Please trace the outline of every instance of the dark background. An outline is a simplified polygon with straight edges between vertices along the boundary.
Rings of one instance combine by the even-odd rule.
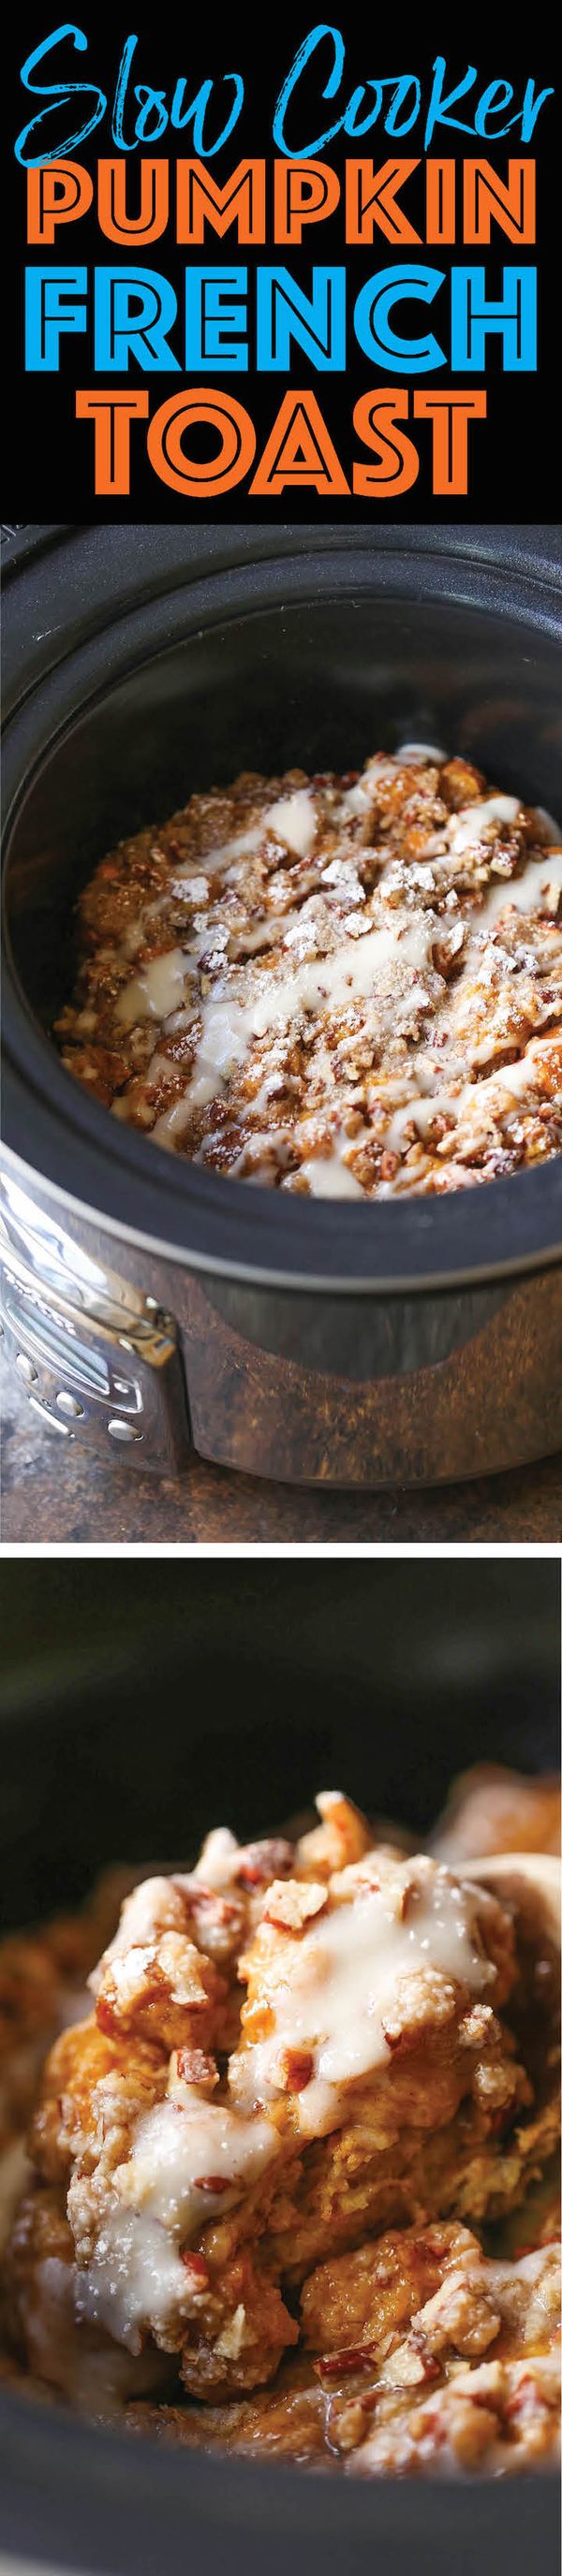
[[[502,375],[500,342],[487,341],[488,418],[469,429],[470,485],[467,499],[435,500],[431,490],[431,433],[427,424],[409,424],[422,464],[413,489],[388,501],[323,500],[310,488],[285,490],[277,500],[249,499],[246,482],[216,503],[177,498],[146,463],[144,424],[131,427],[131,500],[101,501],[93,497],[93,425],[74,421],[74,388],[95,385],[88,336],[62,338],[60,375],[23,374],[23,271],[26,260],[57,257],[25,246],[26,177],[13,158],[13,140],[38,106],[22,88],[18,73],[25,56],[57,22],[57,11],[22,10],[4,94],[5,235],[11,248],[4,275],[4,323],[11,396],[4,406],[5,448],[3,514],[6,520],[154,519],[166,522],[192,517],[291,520],[379,518],[403,513],[411,520],[555,518],[559,509],[560,410],[556,395],[557,101],[549,100],[541,112],[532,145],[523,148],[516,130],[497,145],[438,129],[431,148],[434,154],[486,154],[504,176],[508,157],[526,148],[537,157],[538,247],[517,248],[493,225],[490,250],[412,248],[411,257],[444,268],[470,260],[486,265],[488,295],[498,296],[503,264],[523,261],[539,267],[539,367],[537,376]],[[202,35],[199,15],[116,11],[110,22],[86,0],[74,20],[89,35],[88,54],[74,57],[75,78],[94,81],[112,97],[122,47],[128,33],[140,36],[133,77],[170,90],[183,73],[192,96],[203,78],[234,66],[245,76],[246,104],[230,141],[208,166],[221,183],[240,157],[255,153],[273,161],[272,116],[278,89],[304,36],[324,15],[312,5],[262,19],[242,10],[223,21],[219,13]],[[320,110],[327,125],[359,81],[416,71],[426,100],[436,53],[446,55],[451,85],[474,62],[481,87],[499,77],[513,81],[516,107],[530,74],[541,89],[555,82],[554,46],[535,11],[524,22],[524,41],[507,31],[490,42],[489,19],[429,19],[396,21],[390,41],[376,14],[344,7],[339,0],[325,20],[341,28],[347,46],[342,98]],[[234,232],[190,252],[174,245],[173,228],[146,250],[146,262],[169,276],[182,304],[182,275],[189,258],[248,265],[250,317],[252,267],[259,262],[284,261],[309,293],[311,264],[347,263],[349,314],[365,277],[396,259],[390,243],[376,231],[371,251],[345,249],[341,209],[331,220],[309,228],[300,249],[238,247]],[[351,428],[354,400],[378,381],[350,328],[347,375],[317,374],[299,349],[293,351],[292,382],[312,387],[349,479],[353,454],[365,456]],[[255,419],[259,455],[286,389],[285,377],[217,373],[202,380],[229,388]],[[394,145],[380,125],[360,141],[340,137],[321,154],[341,172],[346,154],[371,156],[377,165],[394,152],[423,159],[422,122]],[[93,214],[57,235],[63,263],[120,261],[120,251],[101,236]],[[181,373],[143,375],[132,363],[128,377],[111,376],[112,386],[144,386],[152,411],[183,383]],[[92,167],[99,156],[116,153],[107,119],[72,157]],[[446,368],[426,377],[401,377],[398,369],[378,382],[442,388],[460,383]],[[190,131],[145,144],[145,152],[194,157]],[[444,286],[429,314],[430,326],[448,347],[448,290]],[[423,170],[408,185],[404,203],[423,232]],[[319,73],[309,73],[312,131],[319,131]],[[59,53],[38,74],[44,81],[60,77]],[[132,185],[142,145],[130,155]]]
[[[557,1767],[560,1687],[560,1569],[554,1558],[433,1558],[259,1560],[5,1560],[0,1575],[3,1640],[0,1686],[2,1797],[0,1876],[5,1920],[17,1923],[81,1898],[105,1861],[189,1862],[209,1825],[226,1822],[243,1837],[270,1830],[310,1803],[318,1787],[343,1787],[370,1813],[403,1821],[424,1838],[456,1773],[474,1761],[503,1761],[530,1771]]]

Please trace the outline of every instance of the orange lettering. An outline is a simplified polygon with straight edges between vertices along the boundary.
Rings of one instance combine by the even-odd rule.
[[[298,488],[313,486],[320,494],[349,495],[349,488],[316,398],[311,392],[295,391],[285,395],[250,488],[252,493],[271,495],[282,492],[287,486]]]
[[[395,496],[397,492],[409,490],[418,478],[419,458],[415,447],[408,435],[397,427],[397,419],[408,417],[409,391],[396,390],[363,395],[356,404],[353,417],[354,427],[365,445],[374,451],[378,461],[372,464],[360,463],[353,467],[353,492],[365,498],[373,494],[378,499]]]
[[[149,426],[147,441],[149,459],[160,479],[184,498],[220,497],[240,482],[253,463],[256,441],[254,426],[247,412],[226,392],[201,387],[175,394],[160,406]],[[219,449],[213,458],[199,461],[184,455],[182,440],[189,426],[202,424],[218,434]]]
[[[136,238],[143,246],[161,237],[167,228],[169,205],[169,170],[167,161],[140,158],[140,207],[137,215],[129,215],[127,211],[127,164],[123,159],[111,160],[101,159],[98,166],[98,212],[100,227],[105,237],[118,243],[127,243],[131,237]]]
[[[426,163],[426,243],[433,245],[454,243],[456,236],[456,166],[453,160],[430,159]]]
[[[296,163],[277,160],[274,165],[274,237],[277,245],[301,243],[304,224],[319,222],[335,211],[340,199],[340,182],[336,172],[323,162],[313,160]]]
[[[106,496],[130,494],[130,426],[134,418],[147,419],[149,409],[149,392],[111,391],[76,392],[76,418],[94,420],[95,493]]]
[[[93,196],[93,180],[84,166],[74,162],[61,160],[31,169],[27,173],[28,242],[34,245],[53,244],[58,225],[76,220],[91,207]]]
[[[238,240],[245,244],[264,244],[266,239],[265,162],[258,160],[242,160],[222,188],[200,161],[177,160],[177,238],[179,243],[203,244],[206,223],[222,238],[235,222]]]
[[[492,217],[510,241],[534,243],[536,236],[536,165],[534,159],[509,160],[507,182],[503,182],[487,160],[467,160],[464,166],[464,239],[467,246],[484,246],[490,243]]]
[[[485,391],[436,392],[428,393],[419,391],[414,394],[414,418],[431,420],[433,424],[433,490],[435,494],[466,494],[468,489],[468,426],[470,419],[484,419],[487,413],[487,400]]]
[[[351,245],[372,244],[375,222],[390,241],[419,244],[422,238],[396,203],[396,192],[419,166],[418,160],[400,158],[394,161],[388,159],[376,174],[372,160],[350,160],[346,166],[346,238]]]

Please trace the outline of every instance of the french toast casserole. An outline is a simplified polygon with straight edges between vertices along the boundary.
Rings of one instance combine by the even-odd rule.
[[[538,1900],[493,1877],[492,1854],[556,1850],[559,1812],[557,1784],[490,1770],[466,1776],[422,1854],[398,1828],[370,1822],[338,1791],[318,1797],[318,1820],[242,1845],[223,1827],[209,1833],[196,1865],[104,1879],[82,1915],[4,1942],[0,1956],[6,2226],[3,2373],[11,2384],[161,2438],[361,2475],[515,2471],[552,2460],[558,2435],[559,2250],[553,2165],[559,2129],[556,1949]]]
[[[80,899],[78,979],[55,1027],[64,1063],[92,1095],[139,1133],[209,1171],[291,1192],[359,1201],[457,1190],[537,1163],[562,1149],[562,846],[548,817],[488,783],[470,761],[412,745],[393,757],[378,752],[359,773],[241,775],[230,789],[196,795],[161,828],[137,831],[100,863]]]

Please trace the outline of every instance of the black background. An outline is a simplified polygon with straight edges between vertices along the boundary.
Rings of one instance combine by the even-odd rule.
[[[25,375],[23,363],[23,273],[27,256],[39,261],[51,253],[26,252],[26,174],[14,160],[13,140],[37,108],[18,78],[24,56],[64,19],[48,8],[21,12],[4,98],[5,235],[10,245],[3,290],[8,390],[4,400],[3,520],[21,521],[213,519],[262,520],[368,519],[376,526],[388,516],[427,520],[546,520],[559,514],[560,409],[558,391],[556,265],[559,128],[557,95],[542,109],[529,151],[537,160],[537,247],[515,248],[493,225],[490,250],[420,248],[412,257],[448,269],[468,259],[485,264],[488,296],[500,293],[502,266],[522,259],[539,267],[539,360],[537,376],[502,374],[500,341],[487,340],[488,418],[469,429],[469,494],[439,501],[431,491],[431,433],[428,423],[411,426],[421,460],[418,481],[400,500],[321,499],[309,485],[272,499],[250,498],[246,481],[215,503],[177,498],[146,463],[145,424],[132,424],[130,498],[102,502],[93,495],[93,425],[74,420],[75,388],[96,385],[88,336],[62,338],[60,375]],[[324,14],[311,1],[288,14],[217,16],[202,34],[204,13],[116,12],[110,19],[82,0],[74,21],[88,36],[88,54],[72,56],[69,39],[37,76],[60,80],[61,63],[113,95],[123,43],[135,31],[140,39],[132,77],[171,92],[178,77],[185,76],[190,99],[203,79],[234,68],[245,76],[245,106],[230,141],[208,166],[220,183],[247,153],[273,160],[272,122],[275,100],[299,43]],[[495,78],[513,81],[515,109],[531,74],[539,88],[557,86],[553,36],[543,33],[536,11],[524,19],[525,39],[488,31],[474,20],[414,20],[397,15],[391,39],[375,13],[352,10],[339,4],[325,18],[342,29],[347,49],[341,100],[322,106],[318,67],[302,89],[301,115],[308,100],[312,133],[334,118],[358,82],[414,71],[427,101],[435,55],[444,52],[451,87],[473,61],[479,73],[473,96]],[[368,251],[345,249],[342,210],[309,231],[300,250],[238,247],[234,231],[222,242],[209,232],[204,249],[175,248],[173,226],[146,251],[147,262],[170,277],[182,309],[183,269],[189,259],[248,264],[248,312],[252,316],[252,267],[283,259],[309,293],[312,262],[348,264],[348,316],[365,277],[398,257],[381,233]],[[457,386],[463,380],[444,369],[426,377],[378,377],[358,348],[349,322],[347,376],[315,373],[303,352],[293,351],[292,383],[313,388],[350,483],[353,456],[366,456],[352,430],[356,397],[374,385]],[[209,373],[203,381],[227,387],[255,419],[258,458],[287,386],[283,375],[258,376]],[[423,122],[394,146],[379,124],[362,142],[341,137],[322,154],[341,174],[346,154],[372,156],[376,166],[393,152],[423,159]],[[118,261],[121,254],[100,233],[93,213],[57,237],[64,263]],[[431,147],[434,154],[486,154],[503,177],[509,155],[520,157],[523,148],[517,130],[497,146],[438,129]],[[144,375],[132,363],[128,377],[111,376],[113,384],[147,389],[151,412],[183,383],[180,373]],[[108,115],[85,144],[71,156],[92,168],[100,155],[115,156]],[[131,187],[141,152],[194,156],[190,129],[131,152]],[[404,203],[423,236],[423,172],[409,181]],[[448,347],[448,289],[444,286],[431,310],[430,324]],[[183,365],[179,324],[173,345]],[[328,66],[328,47],[318,60]]]
[[[530,1773],[552,1768],[558,1759],[560,1680],[560,1568],[531,1551],[524,1560],[432,1557],[214,1563],[193,1557],[144,1563],[22,1560],[1,1567],[0,1729],[2,1804],[0,1815],[0,1909],[5,1922],[16,1924],[81,1898],[105,1862],[188,1862],[211,1823],[227,1823],[243,1837],[270,1830],[309,1805],[319,1787],[340,1786],[371,1814],[402,1821],[423,1843],[455,1774],[476,1761],[507,1763]]]

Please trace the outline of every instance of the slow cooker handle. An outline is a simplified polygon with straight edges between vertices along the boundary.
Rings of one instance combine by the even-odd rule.
[[[103,1455],[113,1448],[123,1461],[160,1474],[180,1471],[192,1450],[185,1382],[175,1321],[150,1297],[143,1297],[126,1281],[80,1252],[58,1223],[43,1213],[5,1173],[0,1184],[0,1332],[33,1408],[49,1432]]]

